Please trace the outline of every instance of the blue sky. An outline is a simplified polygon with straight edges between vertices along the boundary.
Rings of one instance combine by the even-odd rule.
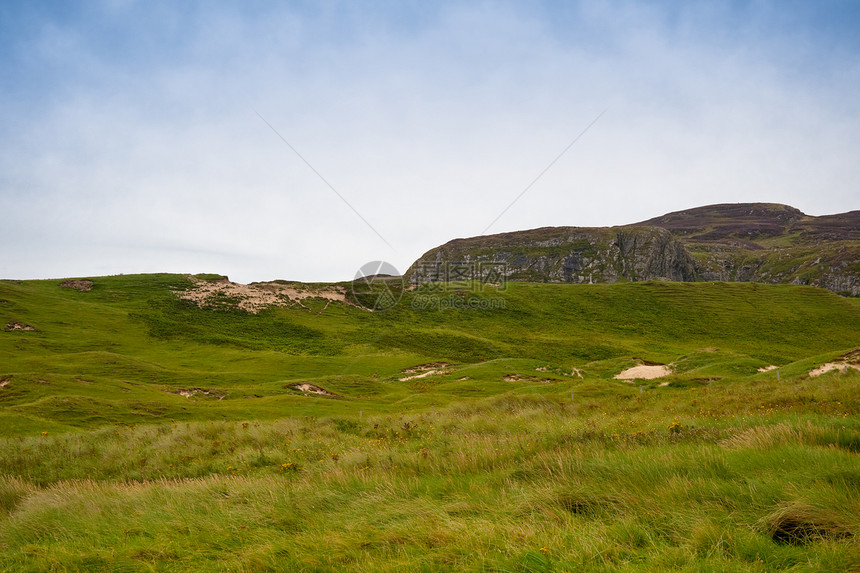
[[[632,223],[668,212],[713,203],[756,201],[787,203],[815,216],[860,208],[860,2],[517,2],[173,2],[110,0],[71,3],[6,0],[0,7],[0,211],[3,215],[0,278],[34,278],[144,272],[221,272],[236,280],[345,280],[367,261],[384,259],[403,270],[425,251],[452,238],[479,235],[599,113],[601,118],[486,232],[490,233],[554,225],[605,226]],[[333,191],[280,137],[284,138],[337,192]]]

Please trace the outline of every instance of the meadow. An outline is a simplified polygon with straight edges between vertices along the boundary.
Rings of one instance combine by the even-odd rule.
[[[439,294],[469,303],[431,310],[413,306],[421,291],[405,291],[399,304],[382,313],[308,297],[302,306],[273,307],[252,315],[226,299],[215,308],[201,308],[175,295],[192,284],[182,275],[95,277],[90,291],[59,287],[60,281],[0,281],[0,381],[0,571],[860,571],[860,370],[848,367],[813,377],[809,372],[827,362],[858,362],[860,301],[815,288],[744,283],[625,283],[610,285],[508,284],[505,289],[452,286]],[[613,376],[636,364],[671,364],[673,373],[663,379],[621,381]],[[504,305],[477,305],[482,300],[502,300]]]

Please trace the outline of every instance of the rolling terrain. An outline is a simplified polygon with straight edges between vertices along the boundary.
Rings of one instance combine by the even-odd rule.
[[[808,286],[718,282],[619,282],[615,284],[447,284],[395,290],[400,302],[384,312],[368,312],[351,284],[319,285],[278,281],[240,289],[219,275],[182,276],[164,274],[0,283],[0,570],[141,571],[440,571],[642,571],[675,569],[694,571],[845,571],[860,565],[856,540],[860,530],[860,391],[860,301]],[[630,367],[664,365],[666,377],[619,379]]]

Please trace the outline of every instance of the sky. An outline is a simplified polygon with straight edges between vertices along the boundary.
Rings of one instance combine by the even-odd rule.
[[[0,279],[52,278],[159,272],[224,274],[239,282],[272,280],[347,281],[368,261],[386,260],[402,272],[423,253],[451,239],[549,226],[609,226],[633,223],[670,212],[714,203],[767,202],[790,204],[813,216],[860,210],[860,2],[854,1],[438,1],[186,2],[149,0],[3,1],[0,14]]]

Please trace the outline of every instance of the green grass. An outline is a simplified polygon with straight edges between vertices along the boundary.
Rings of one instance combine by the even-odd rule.
[[[446,291],[439,296],[504,298],[504,309],[418,310],[410,305],[422,292],[407,291],[398,307],[378,313],[306,298],[306,308],[273,308],[253,316],[228,305],[205,311],[171,294],[191,284],[179,275],[97,277],[89,293],[58,287],[59,281],[0,281],[0,328],[15,320],[37,330],[0,332],[0,553],[0,571],[657,571],[860,571],[860,371],[809,377],[809,371],[859,345],[860,301],[805,287],[712,283],[632,283],[612,285],[511,284],[503,291]],[[616,381],[614,374],[641,361],[675,364],[674,374],[661,380]],[[432,362],[449,363],[437,374],[406,380],[406,368]],[[297,382],[318,385],[335,396],[307,395],[293,388]],[[772,363],[778,371],[757,372]]]

